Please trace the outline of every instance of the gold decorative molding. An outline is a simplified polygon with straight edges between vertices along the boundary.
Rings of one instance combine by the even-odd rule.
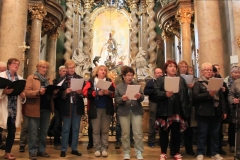
[[[175,16],[176,19],[181,23],[186,23],[186,22],[190,24],[191,22],[191,17],[192,17],[194,12],[191,7],[180,7],[177,12]]]
[[[51,30],[55,30],[56,27],[57,29],[57,23],[56,19],[55,19],[52,17],[45,17],[42,24],[42,35],[46,34],[47,32],[51,32]]]
[[[49,35],[49,39],[53,40],[57,40],[57,39],[59,36],[60,35],[58,30],[54,32],[51,32],[47,35]]]
[[[163,30],[161,35],[162,39],[166,42],[173,42],[173,36],[165,31],[166,30]]]
[[[84,4],[84,10],[91,10],[92,6],[93,8],[94,0],[82,0]]]
[[[139,0],[126,0],[127,3],[131,9],[132,10],[133,9],[137,9],[138,8],[138,4]]]
[[[36,19],[43,20],[43,18],[47,15],[47,11],[43,4],[34,4],[29,7],[29,11],[31,14],[31,19]]]
[[[176,22],[178,21],[174,20],[170,20],[166,22],[163,28],[167,33],[170,33],[176,36],[177,36],[178,39],[180,39],[180,32],[178,28],[176,26]]]
[[[238,38],[237,41],[238,46],[240,47],[240,38]]]

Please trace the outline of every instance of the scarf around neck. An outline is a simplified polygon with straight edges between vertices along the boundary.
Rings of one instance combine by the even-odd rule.
[[[45,87],[49,85],[49,83],[48,78],[42,76],[42,74],[41,76],[37,70],[34,74],[34,75],[38,77],[41,83],[42,84],[40,85]]]

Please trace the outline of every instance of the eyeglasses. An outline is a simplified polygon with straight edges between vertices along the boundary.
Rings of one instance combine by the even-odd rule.
[[[127,74],[124,76],[129,77],[134,77],[134,75]]]
[[[12,64],[18,66],[20,66],[20,63],[18,62],[14,62],[10,64]]]
[[[48,69],[48,67],[43,66],[39,66],[43,69]]]
[[[202,71],[211,72],[212,72],[212,69],[205,69]]]

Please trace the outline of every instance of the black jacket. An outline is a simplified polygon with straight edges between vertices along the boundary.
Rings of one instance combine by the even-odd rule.
[[[154,83],[155,79],[153,79],[149,80],[146,84],[146,85],[144,89],[144,95],[148,95],[149,97],[149,101],[155,102],[156,104],[157,100],[156,97],[154,95]]]
[[[65,95],[65,91],[70,85],[70,81],[66,79],[64,81],[60,90],[58,93],[58,97],[60,98],[59,105],[60,103],[59,111],[60,109],[60,115],[64,117],[71,117],[71,104],[72,106],[70,99],[71,96],[69,95],[72,93],[66,94]],[[83,115],[85,114],[83,96],[82,94],[77,94],[76,92],[75,96],[76,100],[76,114],[79,115]],[[80,76],[75,74],[74,77],[75,78],[83,78]],[[64,76],[62,79],[65,78]]]
[[[215,107],[214,104],[214,100],[207,90],[207,89],[203,83],[205,82],[200,78],[199,81],[198,81],[194,83],[193,92],[193,102],[195,107],[195,111],[197,116],[215,116],[222,117],[222,114],[226,114],[227,112],[225,102],[225,98],[223,94],[222,89],[219,90],[219,103],[218,107]]]
[[[157,117],[166,116],[172,116],[173,114],[174,106],[174,102],[171,97],[167,97],[166,94],[166,92],[164,88],[164,84],[165,76],[162,76],[157,79],[154,84],[154,95],[157,100]],[[180,101],[180,103],[181,111],[183,115],[179,115],[183,118],[190,117],[190,107],[189,102],[188,89],[187,85],[185,81],[182,77],[180,77],[179,90],[178,94]]]

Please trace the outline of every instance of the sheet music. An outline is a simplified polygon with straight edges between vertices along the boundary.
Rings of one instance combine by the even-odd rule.
[[[106,81],[99,79],[97,82],[96,87],[103,90],[108,90],[112,83],[113,82]]]
[[[179,90],[179,85],[180,77],[168,77],[166,76],[164,80],[164,88],[166,91],[170,91],[174,93],[177,93]]]
[[[62,86],[63,83],[66,78],[66,76],[61,82],[56,85],[58,86]]]
[[[134,96],[138,93],[140,92],[140,85],[127,85],[127,89],[125,95],[128,96],[129,99],[133,100],[137,100]]]
[[[187,84],[193,84],[193,75],[189,75],[181,74],[181,78],[182,76],[185,80]]]
[[[84,79],[83,78],[79,79],[75,78],[71,78],[70,84],[70,88],[73,90],[71,91],[82,90],[83,85],[84,81]]]
[[[218,91],[223,85],[224,78],[210,78],[208,83],[208,87],[207,90],[210,91]]]

